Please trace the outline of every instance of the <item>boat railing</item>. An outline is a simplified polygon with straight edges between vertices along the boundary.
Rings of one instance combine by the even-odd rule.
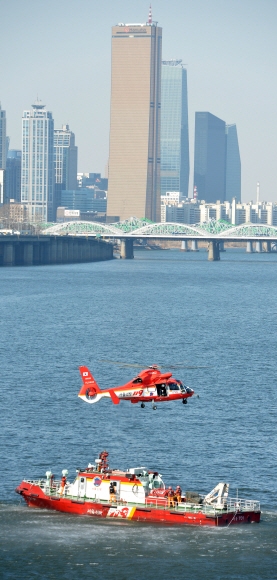
[[[237,497],[234,498],[230,497],[223,497],[221,503],[221,509],[225,510],[227,506],[228,511],[237,511],[241,510],[245,511],[250,510],[260,510],[260,501],[244,499]],[[205,503],[205,495],[199,494],[203,501],[204,505],[211,505],[217,509],[216,500],[214,504]]]
[[[260,502],[253,500],[246,500],[238,498],[225,498],[222,504],[220,505],[205,503],[203,494],[202,498],[203,502],[201,503],[195,503],[188,501],[177,502],[175,499],[170,506],[167,498],[163,499],[148,497],[147,500],[146,505],[150,507],[154,507],[158,509],[174,509],[183,512],[197,513],[200,512],[204,514],[212,514],[216,515],[220,512],[229,513],[247,511],[260,511]]]
[[[24,482],[28,483],[28,484],[42,488],[47,495],[53,494],[53,495],[57,493],[61,486],[61,480],[53,480],[51,486],[47,486],[47,480],[42,478],[38,480],[30,480],[24,479]]]
[[[255,500],[242,499],[237,497],[233,498],[229,497],[223,498],[221,504],[217,506],[216,502],[211,504],[205,502],[205,495],[199,493],[202,503],[195,503],[191,500],[186,500],[184,496],[182,502],[173,501],[169,507],[169,501],[167,497],[153,497],[149,496],[145,498],[145,503],[118,499],[111,503],[115,506],[121,507],[125,505],[130,505],[140,507],[144,506],[159,509],[169,509],[176,510],[183,513],[196,513],[200,512],[209,515],[215,515],[220,512],[226,513],[248,511],[260,511],[260,502]],[[49,496],[61,496],[61,480],[53,480],[51,486],[46,485],[47,479],[31,480],[24,479],[25,482],[31,485],[38,486],[43,489],[44,493]],[[96,503],[110,504],[110,500],[106,500],[99,498],[88,497],[78,494],[74,496],[69,493],[70,489],[70,484],[66,484],[65,488],[63,492],[63,497],[86,501],[92,501]]]

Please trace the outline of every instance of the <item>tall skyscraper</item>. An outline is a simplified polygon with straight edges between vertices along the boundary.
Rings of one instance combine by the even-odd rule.
[[[16,203],[20,203],[21,199],[21,162],[22,152],[19,150],[9,150],[8,152],[6,164],[6,201],[8,204],[12,198]]]
[[[206,201],[206,203],[213,203],[218,200],[231,202],[234,197],[241,200],[241,164],[236,124],[226,125],[224,121],[207,112],[195,113],[195,148],[194,171],[194,186],[196,186],[198,193],[198,198]]]
[[[189,146],[188,123],[187,80],[187,72],[182,64],[182,60],[162,61],[161,102],[161,195],[165,195],[167,191],[174,192],[180,192],[181,197],[188,197],[189,172]]]
[[[54,193],[53,145],[54,122],[51,112],[44,110],[45,108],[41,101],[36,101],[32,106],[32,111],[24,111],[22,121],[22,168],[21,191],[21,201],[27,206],[28,214],[28,218],[32,221],[53,221]]]
[[[55,212],[57,207],[61,205],[61,194],[62,190],[77,190],[77,165],[78,149],[75,145],[75,135],[69,129],[69,125],[63,125],[61,130],[54,130],[54,163],[55,185]]]
[[[162,30],[154,23],[149,13],[149,23],[141,24],[120,24],[112,28],[112,61],[111,106],[109,171],[107,219],[118,216],[121,220],[134,216],[141,218],[147,218],[153,221],[160,221],[160,125]]]
[[[226,125],[226,175],[225,198],[226,201],[232,201],[233,197],[237,197],[237,201],[241,201],[241,164],[239,147],[236,124]]]
[[[211,203],[219,200],[223,202],[225,199],[225,169],[226,149],[225,122],[217,117],[207,112],[195,112],[195,141],[194,164],[194,184],[197,188],[198,194],[198,199]]]
[[[6,165],[6,150],[7,146],[6,139],[6,111],[2,110],[1,107],[1,103],[0,105],[0,169],[4,169],[5,171]]]
[[[211,114],[212,113],[195,113],[195,133],[194,156],[194,184],[197,188],[198,194],[198,199],[204,199],[208,204],[218,200],[225,201],[225,149],[226,145],[225,140],[225,122]]]

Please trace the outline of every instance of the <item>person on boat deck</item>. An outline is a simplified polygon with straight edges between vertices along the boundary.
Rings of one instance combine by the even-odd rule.
[[[66,478],[67,477],[63,476],[61,482],[61,488],[60,495],[64,494],[64,491],[66,482]]]
[[[172,488],[173,487],[169,486],[168,491],[168,507],[171,507],[171,504],[173,508],[174,506],[174,499],[175,493]]]
[[[182,490],[178,484],[175,492],[175,494],[178,504],[181,503],[181,498]]]
[[[100,465],[99,463],[98,466],[98,471],[100,472],[102,467],[104,467],[104,463],[106,458],[109,454],[108,454],[105,449],[104,451],[99,454],[99,458],[101,461]]]
[[[116,500],[115,495],[116,491],[114,481],[113,483],[111,480],[109,489],[110,493],[110,501],[115,502]]]

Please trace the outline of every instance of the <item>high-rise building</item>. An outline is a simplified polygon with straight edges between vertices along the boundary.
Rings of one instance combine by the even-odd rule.
[[[188,197],[189,172],[189,146],[188,123],[187,80],[187,72],[182,64],[182,60],[170,60],[162,62],[161,99],[161,196],[165,195],[167,191],[174,192],[180,192],[180,197]]]
[[[109,220],[118,216],[121,220],[134,216],[141,218],[147,218],[153,221],[160,221],[160,127],[161,81],[162,29],[153,22],[149,13],[149,23],[141,24],[120,24],[112,28],[112,60],[111,105],[109,172],[107,216]]]
[[[9,203],[11,199],[20,204],[21,198],[21,162],[22,152],[19,150],[9,150],[8,152],[6,164],[6,203]]]
[[[63,125],[61,130],[54,130],[54,162],[55,184],[55,209],[61,205],[61,190],[73,190],[77,189],[77,167],[78,149],[75,145],[75,134],[69,130],[69,125]]]
[[[51,112],[44,110],[45,108],[41,101],[36,101],[32,106],[32,110],[28,111],[24,111],[22,121],[22,168],[21,191],[21,201],[27,206],[28,216],[29,220],[37,222],[42,221],[53,221],[54,217],[53,213],[54,205],[54,178],[53,155],[53,144],[54,122]]]
[[[1,103],[0,105],[0,169],[4,169],[5,171],[6,165],[6,151],[7,147],[6,134],[6,111],[2,110],[1,107]]]
[[[0,206],[4,204],[5,202],[5,170],[0,168]]]
[[[241,200],[241,164],[239,147],[236,124],[226,125],[226,175],[225,196],[225,200],[231,202],[235,196],[238,201]]]
[[[62,191],[61,198],[61,206],[67,208],[71,210],[79,210],[82,212],[97,212],[106,213],[107,207],[107,197],[98,197],[93,188],[80,188],[76,190],[66,191]]]
[[[197,188],[199,199],[204,200],[209,204],[218,200],[225,201],[225,172],[226,150],[225,122],[217,117],[207,112],[195,112],[195,141],[194,164],[194,184]]]

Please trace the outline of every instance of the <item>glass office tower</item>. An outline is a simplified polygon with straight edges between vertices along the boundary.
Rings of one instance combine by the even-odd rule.
[[[194,184],[197,188],[198,194],[198,199],[207,201],[205,203],[213,203],[220,199],[222,203],[225,199],[225,173],[226,151],[225,122],[208,112],[195,112],[195,141],[194,164]]]
[[[189,171],[189,146],[188,123],[187,80],[187,72],[182,64],[182,60],[162,61],[161,105],[161,195],[165,195],[167,191],[174,192],[180,192],[180,197],[188,197]]]
[[[77,190],[77,163],[78,149],[75,145],[75,135],[69,129],[69,125],[63,125],[61,130],[54,130],[54,164],[55,186],[55,209],[54,213],[56,216],[56,210],[61,204],[61,192],[64,190]]]
[[[149,22],[144,24],[120,24],[112,28],[112,69],[109,170],[107,214],[107,219],[112,222],[117,216],[122,220],[134,216],[160,222],[160,134],[161,78],[162,30],[149,17]]]
[[[239,147],[236,124],[226,125],[226,179],[225,196],[225,200],[231,202],[233,197],[236,197],[239,202],[241,199],[241,164]]]
[[[6,203],[9,203],[12,198],[16,203],[21,203],[21,164],[22,152],[19,150],[9,150],[8,153],[6,163]]]
[[[21,202],[27,206],[29,220],[36,222],[45,221],[53,222],[54,184],[53,157],[53,143],[54,121],[52,117],[52,113],[44,110],[45,108],[41,101],[36,101],[32,107],[32,111],[24,111],[22,122],[22,167],[21,190]]]
[[[7,148],[6,139],[6,111],[5,111],[1,109],[1,102],[0,104],[0,169],[6,169],[6,152]]]

